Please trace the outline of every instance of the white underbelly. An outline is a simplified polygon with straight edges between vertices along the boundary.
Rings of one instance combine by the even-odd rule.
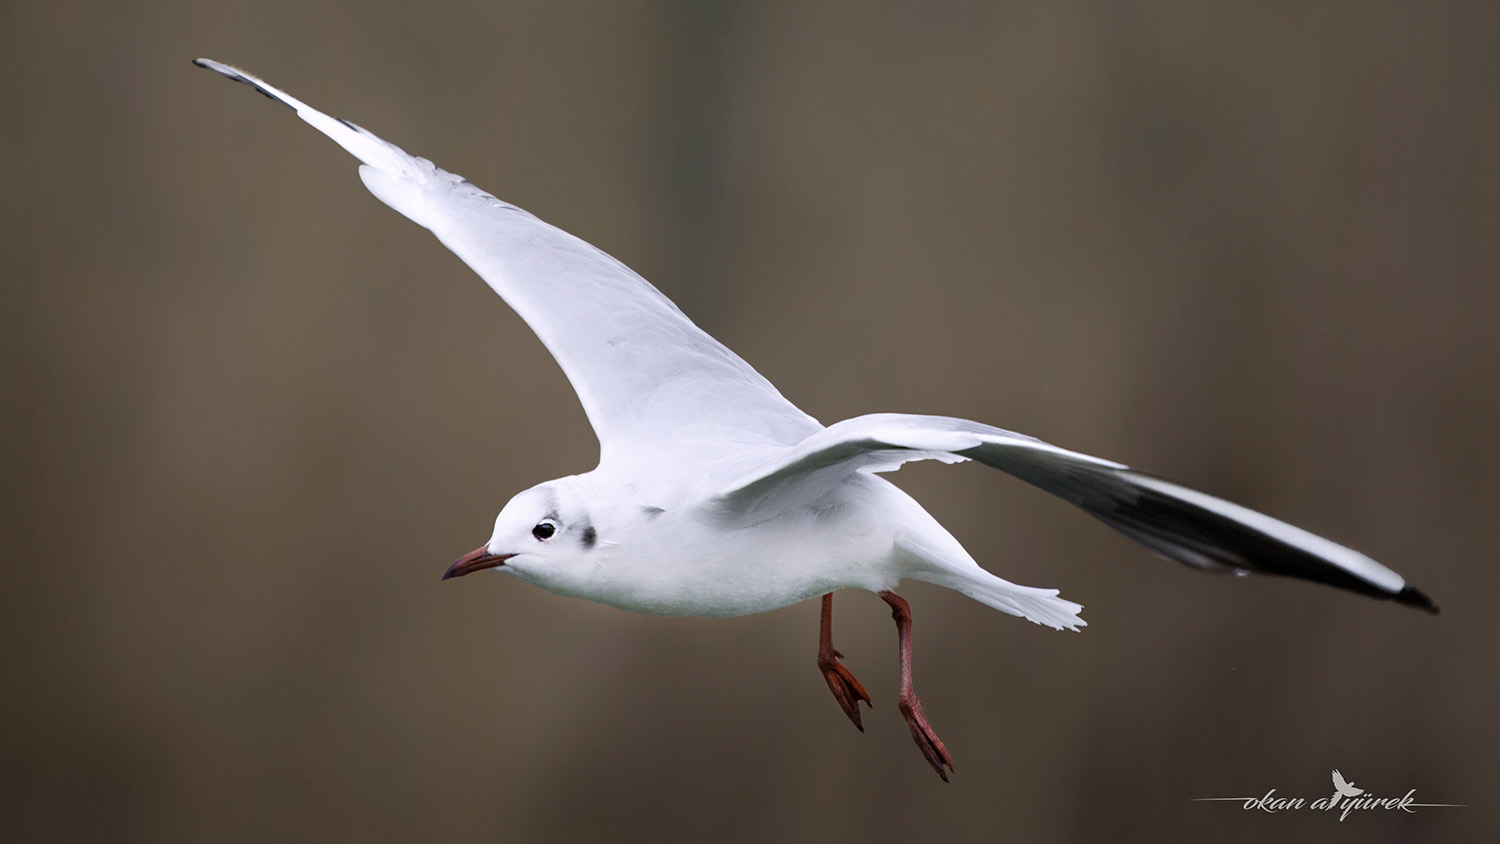
[[[769,530],[765,525],[728,531],[679,524],[680,531],[663,533],[665,541],[618,555],[598,571],[585,598],[631,611],[668,616],[726,617],[772,611],[840,588],[859,588],[874,591],[895,588],[898,575],[890,565],[894,534],[889,525],[863,524],[852,519],[830,520],[811,515]]]

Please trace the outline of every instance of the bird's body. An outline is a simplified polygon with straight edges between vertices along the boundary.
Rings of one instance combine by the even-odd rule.
[[[951,584],[968,578],[976,589],[986,588],[1004,594],[1052,626],[1081,627],[1077,605],[1055,597],[1055,591],[1016,586],[981,569],[950,534],[912,498],[885,479],[855,472],[810,503],[793,496],[775,497],[765,508],[746,512],[725,506],[714,486],[678,472],[622,471],[606,465],[591,472],[546,483],[517,498],[542,517],[553,516],[562,527],[551,541],[577,545],[570,563],[530,566],[522,556],[509,560],[502,570],[554,593],[582,598],[636,612],[668,616],[730,617],[779,609],[844,587],[876,592],[893,589],[904,578]],[[504,534],[510,526],[497,523],[496,534]]]
[[[580,567],[546,565],[530,571],[521,560],[505,567],[510,572],[548,590],[633,611],[668,616],[728,617],[769,611],[841,588],[890,589],[899,579],[892,552],[897,530],[879,519],[889,483],[864,477],[850,484],[847,492],[821,509],[779,514],[768,523],[725,517],[696,490],[635,486],[638,473],[625,478],[604,469],[550,484],[597,533],[592,551],[579,555]],[[813,542],[821,530],[835,532],[847,541],[834,544]]]
[[[870,701],[831,643],[831,592],[849,587],[877,593],[891,606],[900,638],[902,675],[898,705],[924,755],[944,779],[952,761],[923,716],[910,679],[910,608],[893,590],[905,578],[931,582],[1042,625],[1077,630],[1080,606],[1050,590],[1014,585],[982,569],[950,534],[910,496],[877,475],[913,460],[976,461],[1009,473],[1071,503],[1164,557],[1205,570],[1292,576],[1435,611],[1437,606],[1394,571],[1350,549],[1258,512],[1118,464],[969,420],[897,414],[864,415],[826,427],[797,408],[742,359],[697,327],[657,290],[611,256],[346,121],[331,118],[241,70],[200,58],[196,63],[247,84],[292,110],[364,162],[359,175],[377,198],[431,231],[505,299],[539,336],[571,381],[601,443],[597,469],[539,485],[514,496],[500,513],[489,541],[450,566],[444,578],[493,568],[557,593],[639,612],[670,616],[732,616],[763,612],[823,595],[818,665],[844,712],[862,729],[858,701]]]

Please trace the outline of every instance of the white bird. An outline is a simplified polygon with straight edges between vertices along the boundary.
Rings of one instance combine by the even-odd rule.
[[[1059,630],[1083,627],[1079,604],[1058,597],[1057,590],[1018,586],[983,570],[944,528],[913,499],[877,474],[914,460],[976,461],[995,467],[1069,502],[1162,556],[1203,570],[1280,575],[1310,580],[1436,612],[1433,601],[1370,557],[1258,512],[1125,466],[969,420],[889,413],[861,416],[825,427],[789,402],[745,361],[697,327],[660,292],[610,255],[345,120],[331,118],[243,71],[205,58],[195,61],[284,104],[363,162],[359,175],[375,197],[434,233],[518,313],[552,353],[576,391],[601,445],[597,469],[550,481],[517,494],[500,510],[489,541],[449,566],[443,579],[492,568],[556,593],[639,612],[670,616],[724,617],[763,612],[822,595],[818,667],[846,716],[862,730],[860,703],[871,700],[831,642],[831,592],[845,587],[874,591],[891,606],[898,630],[900,673],[898,707],[925,758],[945,781],[953,760],[925,718],[911,681],[909,604],[893,591],[904,578],[950,588],[995,608]]]
[[[1339,797],[1356,797],[1364,793],[1364,789],[1356,788],[1352,783],[1345,780],[1337,769],[1332,769],[1332,778],[1336,791],[1331,800],[1330,808],[1337,804]]]

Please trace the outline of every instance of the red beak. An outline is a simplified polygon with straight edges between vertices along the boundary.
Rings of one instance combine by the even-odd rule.
[[[446,571],[443,576],[443,580],[462,576],[477,571],[501,566],[515,554],[490,554],[487,545],[483,545],[455,561]]]

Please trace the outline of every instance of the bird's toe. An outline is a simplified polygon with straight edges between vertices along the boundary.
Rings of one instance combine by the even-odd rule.
[[[949,781],[948,772],[954,770],[952,758],[922,712],[920,700],[913,696],[910,701],[902,700],[899,705],[900,710],[908,725],[914,740],[926,759],[936,772],[945,782]]]
[[[819,666],[833,695],[846,715],[858,730],[864,731],[859,706],[860,700],[873,707],[871,697],[848,668],[836,660],[837,653],[834,660],[819,661]]]

